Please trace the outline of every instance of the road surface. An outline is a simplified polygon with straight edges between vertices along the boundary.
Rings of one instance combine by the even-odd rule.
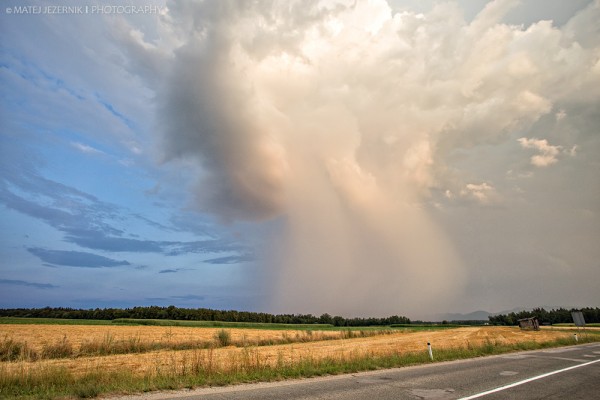
[[[271,383],[251,384],[219,388],[207,388],[195,390],[122,397],[119,399],[154,400],[176,399],[181,400],[215,400],[219,399],[250,400],[290,399],[295,400],[330,399],[351,400],[366,399],[373,400],[426,399],[460,399],[467,400],[479,398],[487,400],[498,399],[587,399],[600,398],[600,343],[575,346],[440,363],[347,375]]]

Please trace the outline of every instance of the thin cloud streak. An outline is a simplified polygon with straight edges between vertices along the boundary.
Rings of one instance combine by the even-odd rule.
[[[47,283],[39,283],[20,280],[2,279],[0,279],[0,284],[6,285],[31,287],[39,289],[53,289],[61,287],[59,286]]]
[[[116,260],[106,257],[90,253],[75,251],[53,250],[38,248],[28,248],[27,250],[44,262],[48,263],[55,266],[61,266],[85,268],[106,268],[123,266],[127,266],[131,265],[127,260]]]

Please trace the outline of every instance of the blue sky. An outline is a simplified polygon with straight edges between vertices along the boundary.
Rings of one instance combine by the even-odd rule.
[[[252,267],[253,251],[249,244],[218,224],[209,216],[190,210],[186,188],[194,173],[184,165],[161,165],[154,153],[154,95],[133,76],[126,73],[117,59],[122,51],[111,40],[109,27],[100,15],[9,15],[2,13],[2,148],[2,180],[1,193],[3,229],[1,251],[2,307],[70,306],[75,307],[133,306],[151,304],[196,307],[242,307],[261,294],[240,286],[253,279],[246,277]]]
[[[419,317],[445,312],[499,311],[515,307],[552,306],[598,306],[600,216],[599,60],[598,1],[548,2],[361,2],[339,6],[229,2],[149,3],[153,8],[136,14],[129,12],[47,14],[48,6],[71,3],[25,2],[43,11],[24,14],[9,4],[0,13],[0,220],[0,307],[119,307],[167,305],[281,312],[339,313],[346,316],[398,314]]]

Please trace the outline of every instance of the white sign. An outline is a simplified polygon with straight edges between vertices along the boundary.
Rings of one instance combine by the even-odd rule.
[[[571,314],[574,322],[577,327],[585,327],[585,322],[584,317],[581,311],[572,311]]]

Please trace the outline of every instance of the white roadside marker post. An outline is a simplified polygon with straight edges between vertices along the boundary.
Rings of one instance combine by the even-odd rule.
[[[432,350],[430,342],[427,343],[429,356],[431,361],[433,361],[433,357]]]
[[[574,335],[574,339],[577,343],[578,342],[578,338],[576,332]]]

